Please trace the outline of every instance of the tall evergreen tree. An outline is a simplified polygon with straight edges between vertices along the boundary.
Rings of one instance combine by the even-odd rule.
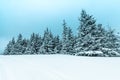
[[[99,50],[101,50],[102,47],[103,49],[105,42],[106,44],[105,40],[106,42],[106,36],[105,36],[107,31],[102,27],[102,24],[98,24],[97,27],[97,29],[95,33],[96,33],[95,38],[95,47]]]
[[[43,39],[43,43],[40,49],[41,50],[40,53],[42,52],[48,54],[53,54],[54,52],[54,42],[53,33],[52,35],[51,31],[47,30],[49,29],[47,28],[44,33]]]
[[[23,41],[22,34],[20,34],[19,33],[18,38],[14,46],[14,50],[16,55],[22,55],[23,53],[24,48],[23,47]]]
[[[67,54],[67,46],[68,46],[67,42],[68,38],[67,40],[68,31],[67,24],[65,20],[63,20],[63,27],[62,40],[62,48],[61,53],[63,54]]]
[[[28,49],[27,53],[34,54],[39,54],[39,50],[42,44],[42,39],[40,35],[38,34],[33,33],[30,38],[30,42],[29,40],[27,51]]]
[[[95,22],[97,21],[91,16],[87,14],[85,10],[82,10],[81,15],[80,19],[79,17],[80,25],[78,29],[78,36],[76,46],[76,50],[77,52],[84,51],[92,50],[92,47],[94,44],[95,37],[93,36],[95,36],[96,24]]]
[[[75,39],[71,28],[69,27],[68,27],[67,40],[67,51],[69,54],[73,54],[75,51],[74,52]]]
[[[32,33],[30,38],[30,42],[29,46],[31,51],[31,54],[36,54],[35,45],[35,33]]]
[[[114,33],[114,29],[113,31],[110,27],[106,33],[106,38],[105,47],[108,48],[113,49],[117,48],[117,44],[116,43],[118,39],[117,38],[115,34]]]
[[[5,49],[3,54],[6,55],[11,55],[15,54],[14,51],[15,39],[13,37],[11,41],[9,41],[9,43],[7,45],[6,49]]]
[[[28,42],[28,40],[24,38],[21,45],[22,45],[23,48],[22,53],[25,54],[27,48]]]
[[[63,20],[63,29],[62,38],[63,42],[65,42],[67,37],[67,24],[65,20]]]
[[[74,47],[74,41],[75,43],[74,38],[72,31],[73,30],[69,27],[67,27],[67,25],[64,19],[63,21],[63,31],[62,36],[63,34],[62,39],[62,48],[61,53],[65,54],[69,54],[73,53]]]
[[[39,50],[42,45],[42,39],[40,35],[38,34],[36,34],[35,39],[35,47],[34,45],[36,54],[39,54]]]
[[[54,39],[54,52],[56,53],[60,53],[62,47],[61,40],[60,42],[59,36],[55,36]]]
[[[31,43],[29,39],[27,41],[26,39],[27,45],[26,49],[24,53],[25,54],[32,54],[31,45]]]

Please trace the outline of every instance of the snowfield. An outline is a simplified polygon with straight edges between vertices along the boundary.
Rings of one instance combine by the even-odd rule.
[[[78,56],[62,55],[30,55],[12,56],[9,55],[9,56],[0,55],[0,80],[120,80],[120,58],[118,57],[111,57],[113,58],[105,57],[82,57]]]

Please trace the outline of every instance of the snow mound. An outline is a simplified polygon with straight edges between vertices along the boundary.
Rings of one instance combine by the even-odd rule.
[[[74,55],[79,56],[103,56],[103,52],[101,51],[84,51],[82,52],[77,53]]]
[[[116,51],[112,49],[106,48],[102,48],[101,50],[104,54],[104,56],[109,57],[120,57],[120,53],[119,53]]]
[[[100,57],[120,57],[120,53],[119,53],[115,50],[107,48],[103,48],[99,51],[82,51],[78,53],[74,54],[77,56],[92,56],[95,57],[93,56]]]

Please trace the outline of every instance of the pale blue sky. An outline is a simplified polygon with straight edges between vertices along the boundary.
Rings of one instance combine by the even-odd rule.
[[[24,36],[25,37],[29,36],[32,32],[34,32],[42,34],[46,27],[50,28],[53,33],[56,34],[61,34],[62,28],[62,20],[65,19],[68,24],[68,26],[72,27],[72,28],[75,34],[76,32],[74,31],[76,31],[79,24],[78,19],[78,18],[80,15],[81,9],[85,9],[89,14],[94,15],[94,16],[97,20],[97,23],[103,23],[104,26],[109,25],[118,32],[120,31],[120,9],[120,1],[118,0],[0,0],[0,51],[3,51],[4,48],[8,42],[13,36],[15,37],[20,33],[22,33]]]

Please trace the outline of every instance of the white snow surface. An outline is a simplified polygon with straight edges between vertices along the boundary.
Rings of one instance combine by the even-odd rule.
[[[78,56],[62,55],[26,55],[16,56],[18,55],[12,56],[8,56],[0,55],[0,80],[120,80],[120,58],[118,57],[82,57]]]

